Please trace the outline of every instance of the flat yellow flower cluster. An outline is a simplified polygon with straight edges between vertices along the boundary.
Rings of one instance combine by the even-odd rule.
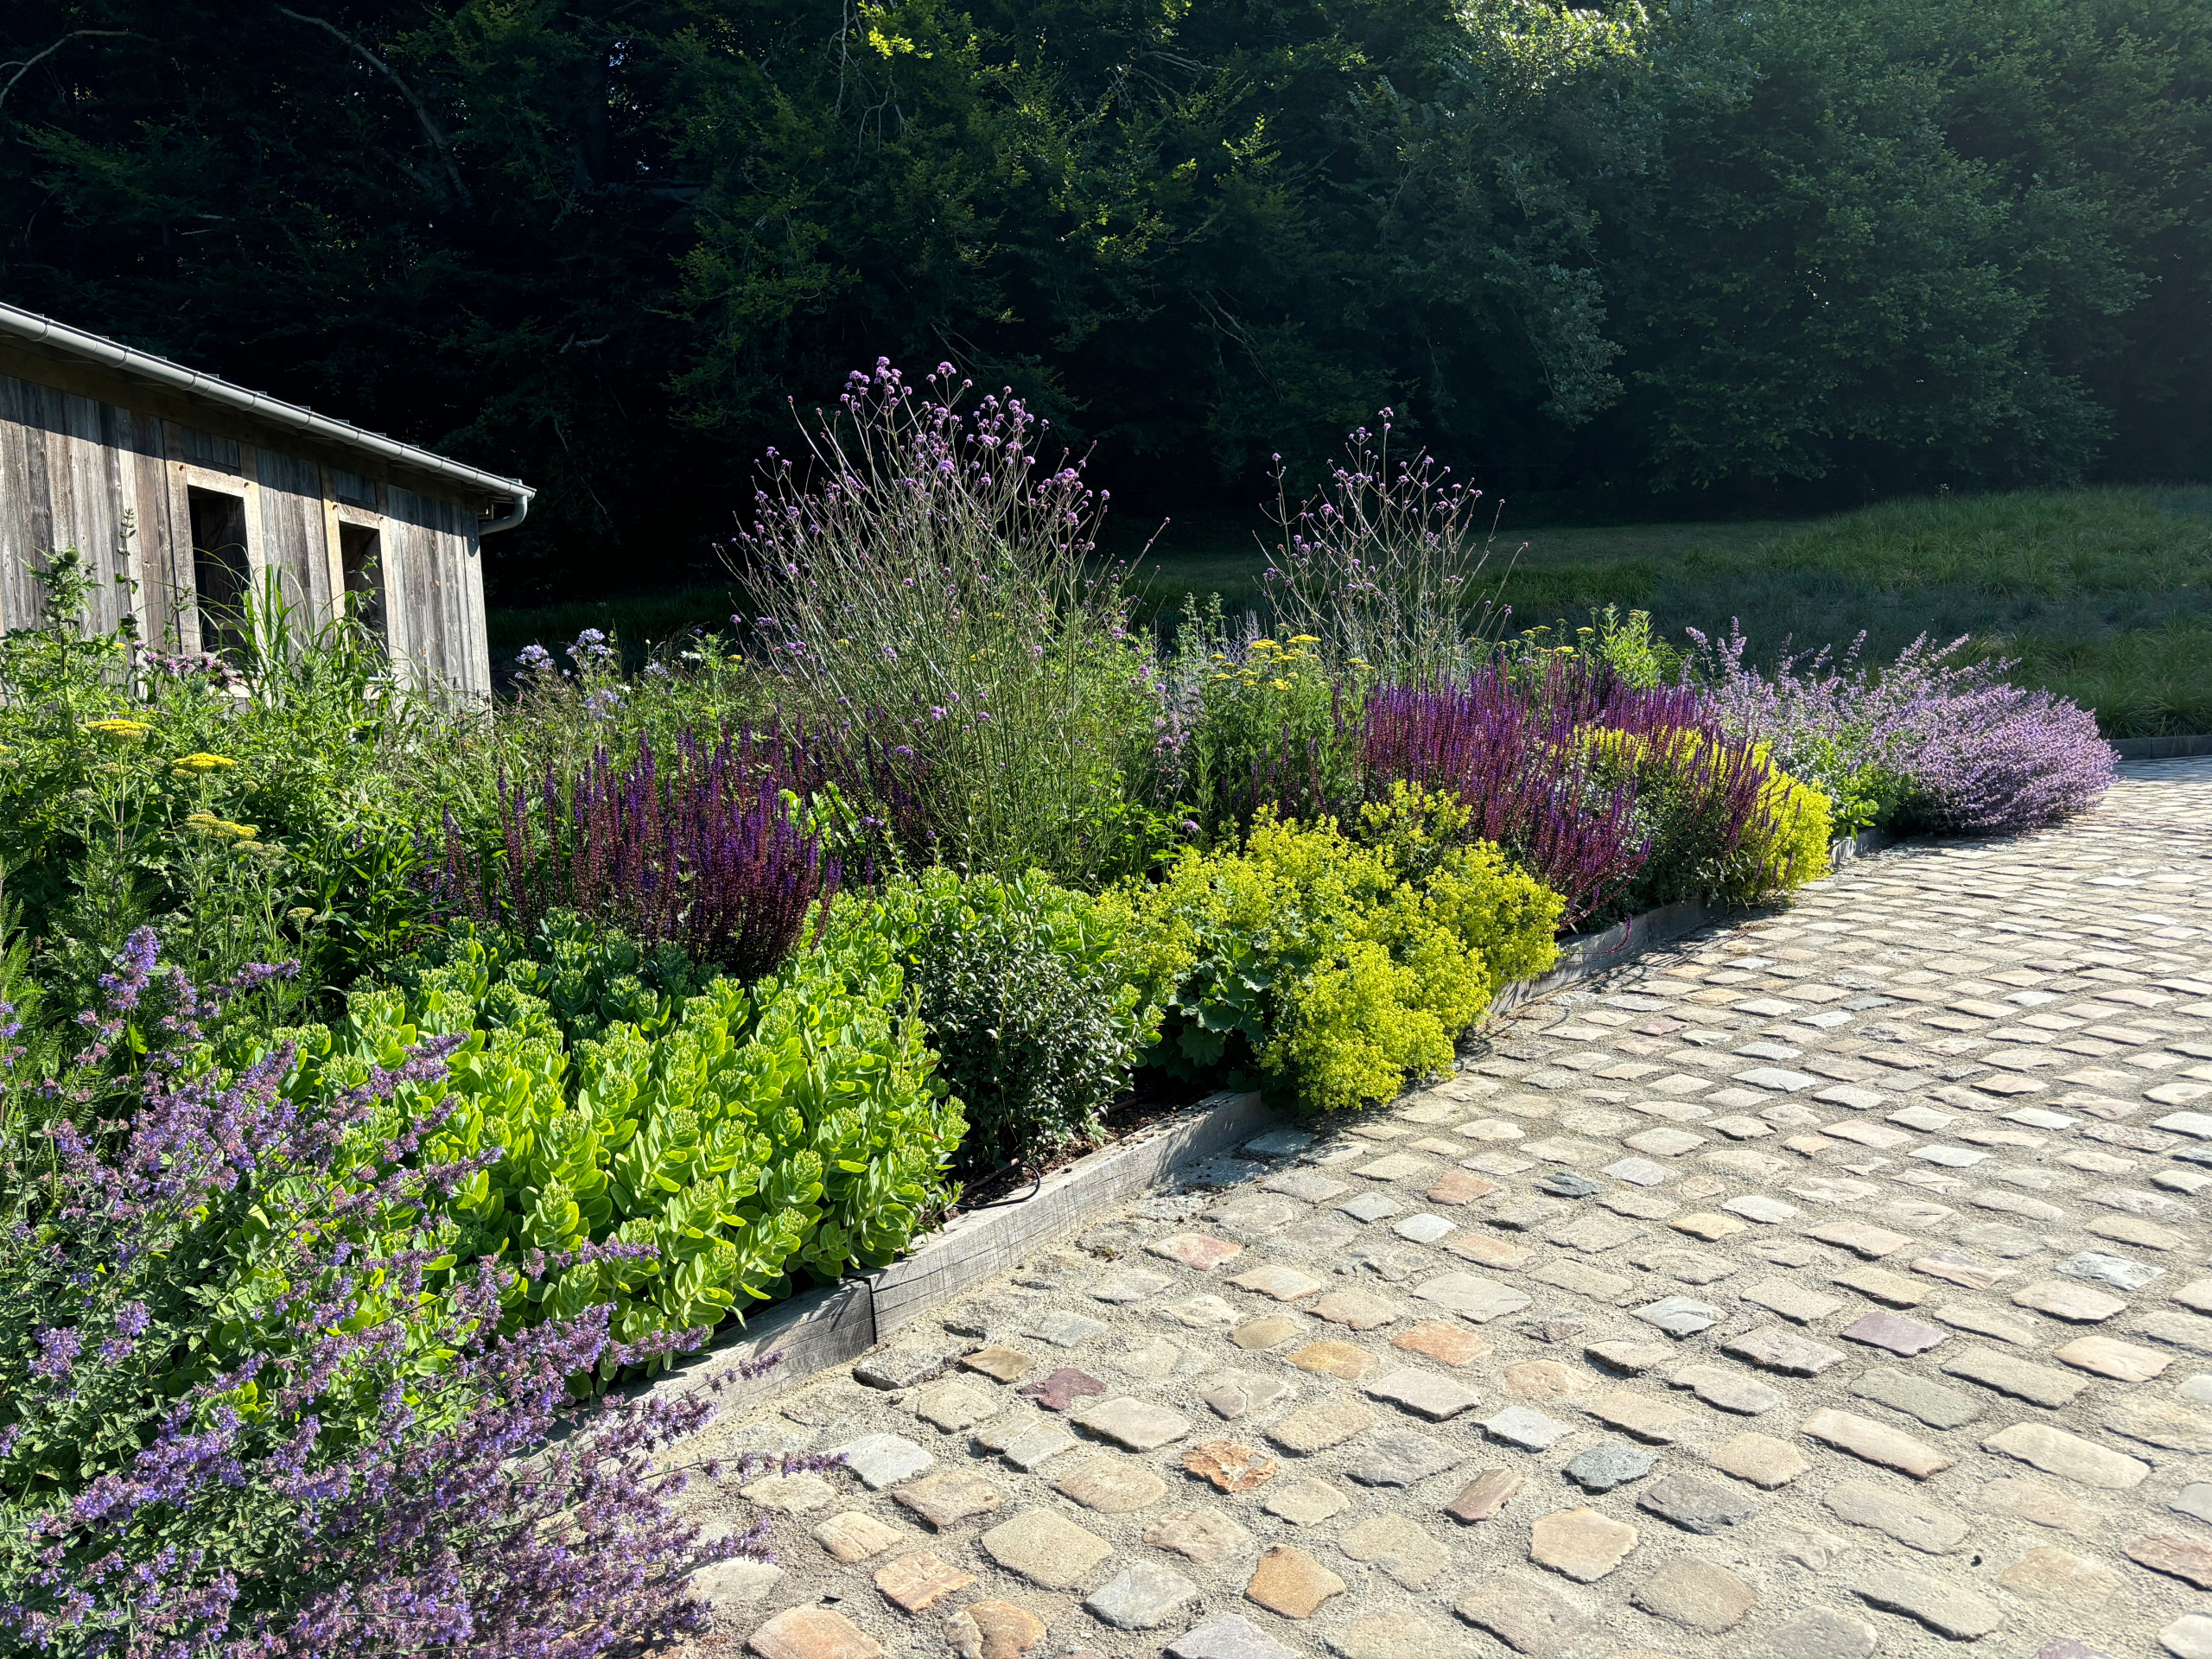
[[[1225,668],[1212,677],[1215,683],[1235,679],[1249,688],[1264,683],[1275,690],[1287,690],[1309,666],[1317,663],[1313,647],[1321,643],[1316,636],[1300,635],[1291,638],[1287,645],[1265,638],[1255,639],[1250,645],[1246,664],[1233,670]],[[1226,664],[1230,660],[1226,654],[1216,652],[1213,660]]]
[[[234,842],[240,850],[251,851],[261,849],[263,843],[259,841],[257,826],[228,821],[204,810],[188,815],[184,821],[187,825],[203,834]]]
[[[114,717],[89,721],[87,729],[121,742],[143,742],[153,729],[147,721],[124,717]]]
[[[188,779],[236,767],[237,762],[226,758],[204,752],[197,752],[179,758],[171,766],[171,777],[181,779]]]

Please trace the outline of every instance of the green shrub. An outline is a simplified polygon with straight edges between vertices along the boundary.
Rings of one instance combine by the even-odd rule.
[[[481,760],[474,720],[403,695],[366,633],[346,620],[304,634],[279,593],[256,593],[247,608],[248,677],[211,658],[175,659],[149,652],[125,629],[95,634],[86,626],[90,584],[81,557],[66,550],[41,572],[47,625],[0,638],[0,867],[57,1007],[92,1002],[96,982],[135,927],[156,925],[173,963],[209,985],[254,961],[303,960],[303,975],[263,992],[272,1018],[303,1018],[313,995],[401,951],[428,918],[416,872],[423,795],[465,810],[468,768]]]
[[[1752,903],[1827,874],[1834,827],[1829,797],[1777,766],[1765,746],[1717,742],[1694,730],[1676,729],[1645,735],[1606,729],[1589,734],[1594,777],[1603,786],[1633,781],[1652,844],[1650,854],[1629,895],[1630,908],[1637,911],[1691,897],[1738,903]]]
[[[1873,746],[1817,736],[1804,742],[1790,763],[1794,770],[1830,798],[1833,833],[1847,836],[1889,824],[1919,791],[1911,779],[1868,757],[1865,751]]]
[[[421,1149],[424,1160],[452,1160],[496,1144],[506,1153],[450,1206],[461,1231],[452,1247],[460,1259],[533,1249],[557,1252],[608,1240],[656,1247],[654,1259],[579,1266],[510,1285],[511,1313],[531,1321],[612,1301],[618,1341],[715,1324],[748,1303],[787,1294],[800,1271],[823,1283],[893,1260],[957,1195],[945,1174],[962,1130],[887,944],[861,936],[798,955],[752,987],[717,979],[678,1004],[623,973],[606,980],[598,1002],[585,996],[595,975],[622,958],[619,941],[596,965],[568,950],[566,969],[502,954],[512,942],[460,931],[440,965],[411,971],[409,984],[357,992],[317,1062],[345,1081],[359,1080],[425,1035],[466,1034],[450,1062],[451,1116]],[[528,985],[575,995],[569,1020],[601,1034],[569,1046],[552,1006]],[[626,999],[646,1018],[604,1020],[603,1010]]]
[[[1262,810],[1238,852],[1185,853],[1158,885],[1120,891],[1134,920],[1139,986],[1167,1011],[1151,1061],[1179,1076],[1226,1074],[1233,1084],[1255,1075],[1272,1095],[1322,1109],[1343,1109],[1395,1095],[1408,1077],[1450,1066],[1456,1041],[1508,980],[1533,976],[1551,966],[1561,900],[1485,843],[1441,844],[1424,798],[1401,794],[1370,823],[1379,844],[1360,846],[1327,819],[1310,827],[1281,822]]]
[[[1104,1112],[1128,1087],[1140,1054],[1156,1031],[1160,1015],[1127,981],[1123,963],[1123,914],[1094,898],[1056,885],[1039,872],[1010,881],[982,874],[963,879],[942,868],[889,882],[873,898],[847,898],[836,911],[832,938],[886,939],[904,969],[944,1077],[962,1104],[969,1128],[962,1150],[963,1167],[980,1172],[1004,1164],[1030,1166],[1101,1139]]]

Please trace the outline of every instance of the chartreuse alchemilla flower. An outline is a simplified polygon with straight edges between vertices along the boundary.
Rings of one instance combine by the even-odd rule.
[[[120,743],[143,742],[152,729],[149,722],[128,717],[111,717],[88,722],[87,729]]]

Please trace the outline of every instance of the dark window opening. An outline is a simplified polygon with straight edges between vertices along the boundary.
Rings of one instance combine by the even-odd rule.
[[[245,667],[247,645],[245,616],[251,575],[247,550],[245,502],[242,497],[194,487],[188,491],[201,650],[215,652],[234,666]]]
[[[340,524],[341,563],[345,593],[349,596],[348,611],[372,636],[380,642],[387,641],[385,584],[380,556],[380,534],[375,530],[351,524]]]

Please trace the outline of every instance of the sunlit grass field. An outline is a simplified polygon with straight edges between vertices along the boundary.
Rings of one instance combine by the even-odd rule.
[[[2212,487],[2029,492],[1892,502],[1818,520],[1515,528],[1510,509],[1498,524],[1484,576],[1520,627],[1582,621],[1605,604],[1649,610],[1661,635],[1682,645],[1686,627],[1718,634],[1740,624],[1758,658],[1866,634],[1870,656],[1888,658],[1923,632],[1942,640],[1969,635],[1974,656],[2018,658],[2014,678],[2063,692],[2095,709],[2107,736],[2212,733]],[[1264,520],[1220,517],[1166,525],[1141,557],[1141,536],[1123,543],[1149,615],[1172,616],[1185,594],[1220,594],[1230,610],[1263,610]],[[733,604],[727,588],[697,588],[655,597],[492,613],[493,651],[508,655],[531,641],[558,642],[590,626],[615,631],[635,650],[700,626],[723,628]]]

